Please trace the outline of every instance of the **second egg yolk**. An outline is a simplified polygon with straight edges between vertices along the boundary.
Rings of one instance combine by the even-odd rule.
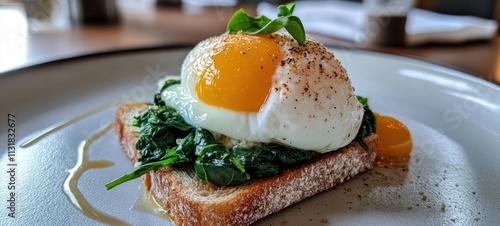
[[[204,102],[210,105],[229,109],[242,112],[258,112],[269,95],[272,84],[272,78],[282,58],[281,47],[268,35],[247,35],[240,33],[223,36],[222,43],[213,51],[215,52],[211,57],[213,62],[210,69],[206,69],[200,74],[196,84],[196,92],[199,99]]]
[[[410,154],[413,145],[410,132],[406,126],[401,122],[394,118],[389,116],[381,115],[375,113],[376,117],[376,132],[379,137],[379,140],[377,154],[377,161],[379,165],[383,165],[387,164],[392,165],[399,165],[407,162],[410,156]]]

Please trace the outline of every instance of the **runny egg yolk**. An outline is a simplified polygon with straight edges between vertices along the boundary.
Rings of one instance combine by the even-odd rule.
[[[409,160],[411,150],[413,145],[412,142],[411,135],[407,127],[403,123],[392,117],[388,116],[380,115],[375,112],[376,118],[376,132],[379,137],[378,147],[377,154],[377,163],[380,165],[398,165],[403,164]]]
[[[196,83],[196,92],[199,99],[204,102],[210,105],[229,109],[242,112],[258,112],[261,107],[266,100],[270,92],[273,76],[282,58],[281,47],[268,35],[263,36],[251,35],[239,34],[225,35],[222,41],[214,51],[215,53],[211,56],[212,62],[200,73]]]

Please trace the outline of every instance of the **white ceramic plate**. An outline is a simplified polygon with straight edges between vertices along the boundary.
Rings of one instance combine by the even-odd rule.
[[[357,93],[368,97],[372,109],[383,114],[391,115],[405,122],[413,134],[414,146],[409,167],[396,169],[376,168],[336,187],[299,203],[259,221],[258,225],[326,225],[330,224],[353,225],[400,225],[404,224],[433,225],[452,224],[463,225],[478,224],[491,225],[497,223],[500,210],[500,87],[478,79],[458,71],[412,59],[358,50],[333,49],[348,71]],[[1,221],[11,225],[91,225],[100,223],[87,217],[71,204],[64,192],[64,184],[69,172],[77,163],[79,157],[78,148],[83,141],[113,120],[113,110],[120,104],[140,100],[152,100],[156,80],[166,74],[177,74],[188,49],[164,49],[153,51],[140,51],[80,58],[28,68],[0,75],[0,151],[0,199]],[[104,187],[105,183],[131,170],[132,166],[123,153],[111,130],[89,145],[88,159],[93,160],[107,160],[116,164],[105,168],[90,169],[82,175],[77,185],[83,196],[96,209],[134,225],[164,225],[166,220],[131,208],[139,195],[140,180],[135,180],[108,191]],[[25,148],[19,146],[56,123],[73,118],[101,106],[102,110],[57,130]],[[8,113],[15,115],[15,177],[5,172],[10,168],[8,154]],[[11,203],[15,204],[15,219],[8,217]],[[7,188],[12,179],[15,183],[15,190]],[[15,202],[5,201],[11,199],[11,192],[15,192]]]

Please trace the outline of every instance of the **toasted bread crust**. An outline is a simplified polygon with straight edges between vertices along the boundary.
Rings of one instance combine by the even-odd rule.
[[[248,225],[268,215],[315,194],[328,189],[362,172],[372,168],[375,160],[378,138],[375,134],[365,138],[365,142],[370,149],[365,151],[357,142],[353,142],[348,146],[336,151],[324,154],[311,161],[272,177],[258,180],[238,186],[222,187],[215,186],[196,177],[192,171],[165,167],[148,173],[142,176],[145,186],[155,198],[167,211],[172,217],[176,225]],[[130,125],[133,117],[139,115],[147,109],[147,105],[142,103],[122,105],[116,112],[116,133],[121,145],[128,157],[135,163],[140,153],[134,148],[138,137]]]

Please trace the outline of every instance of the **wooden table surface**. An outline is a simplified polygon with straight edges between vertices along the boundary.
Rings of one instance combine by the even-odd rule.
[[[113,25],[82,25],[72,24],[67,21],[59,24],[55,23],[54,28],[43,31],[32,31],[34,22],[26,20],[23,7],[19,4],[0,5],[0,73],[7,73],[15,69],[66,58],[83,55],[120,50],[143,48],[150,48],[173,45],[192,45],[208,37],[221,34],[225,31],[226,25],[236,8],[232,7],[217,7],[205,8],[182,6],[184,7],[158,7],[154,5],[154,1],[139,1],[126,0],[118,2],[121,14],[120,23]],[[492,40],[453,45],[430,45],[415,47],[377,47],[364,45],[317,35],[313,35],[319,40],[327,45],[339,47],[360,48],[417,58],[464,71],[494,83],[500,84],[500,34]],[[242,7],[255,16],[255,4],[248,3],[237,7]],[[63,16],[58,20],[66,20],[70,12],[64,12],[68,6],[62,5],[58,9]]]

